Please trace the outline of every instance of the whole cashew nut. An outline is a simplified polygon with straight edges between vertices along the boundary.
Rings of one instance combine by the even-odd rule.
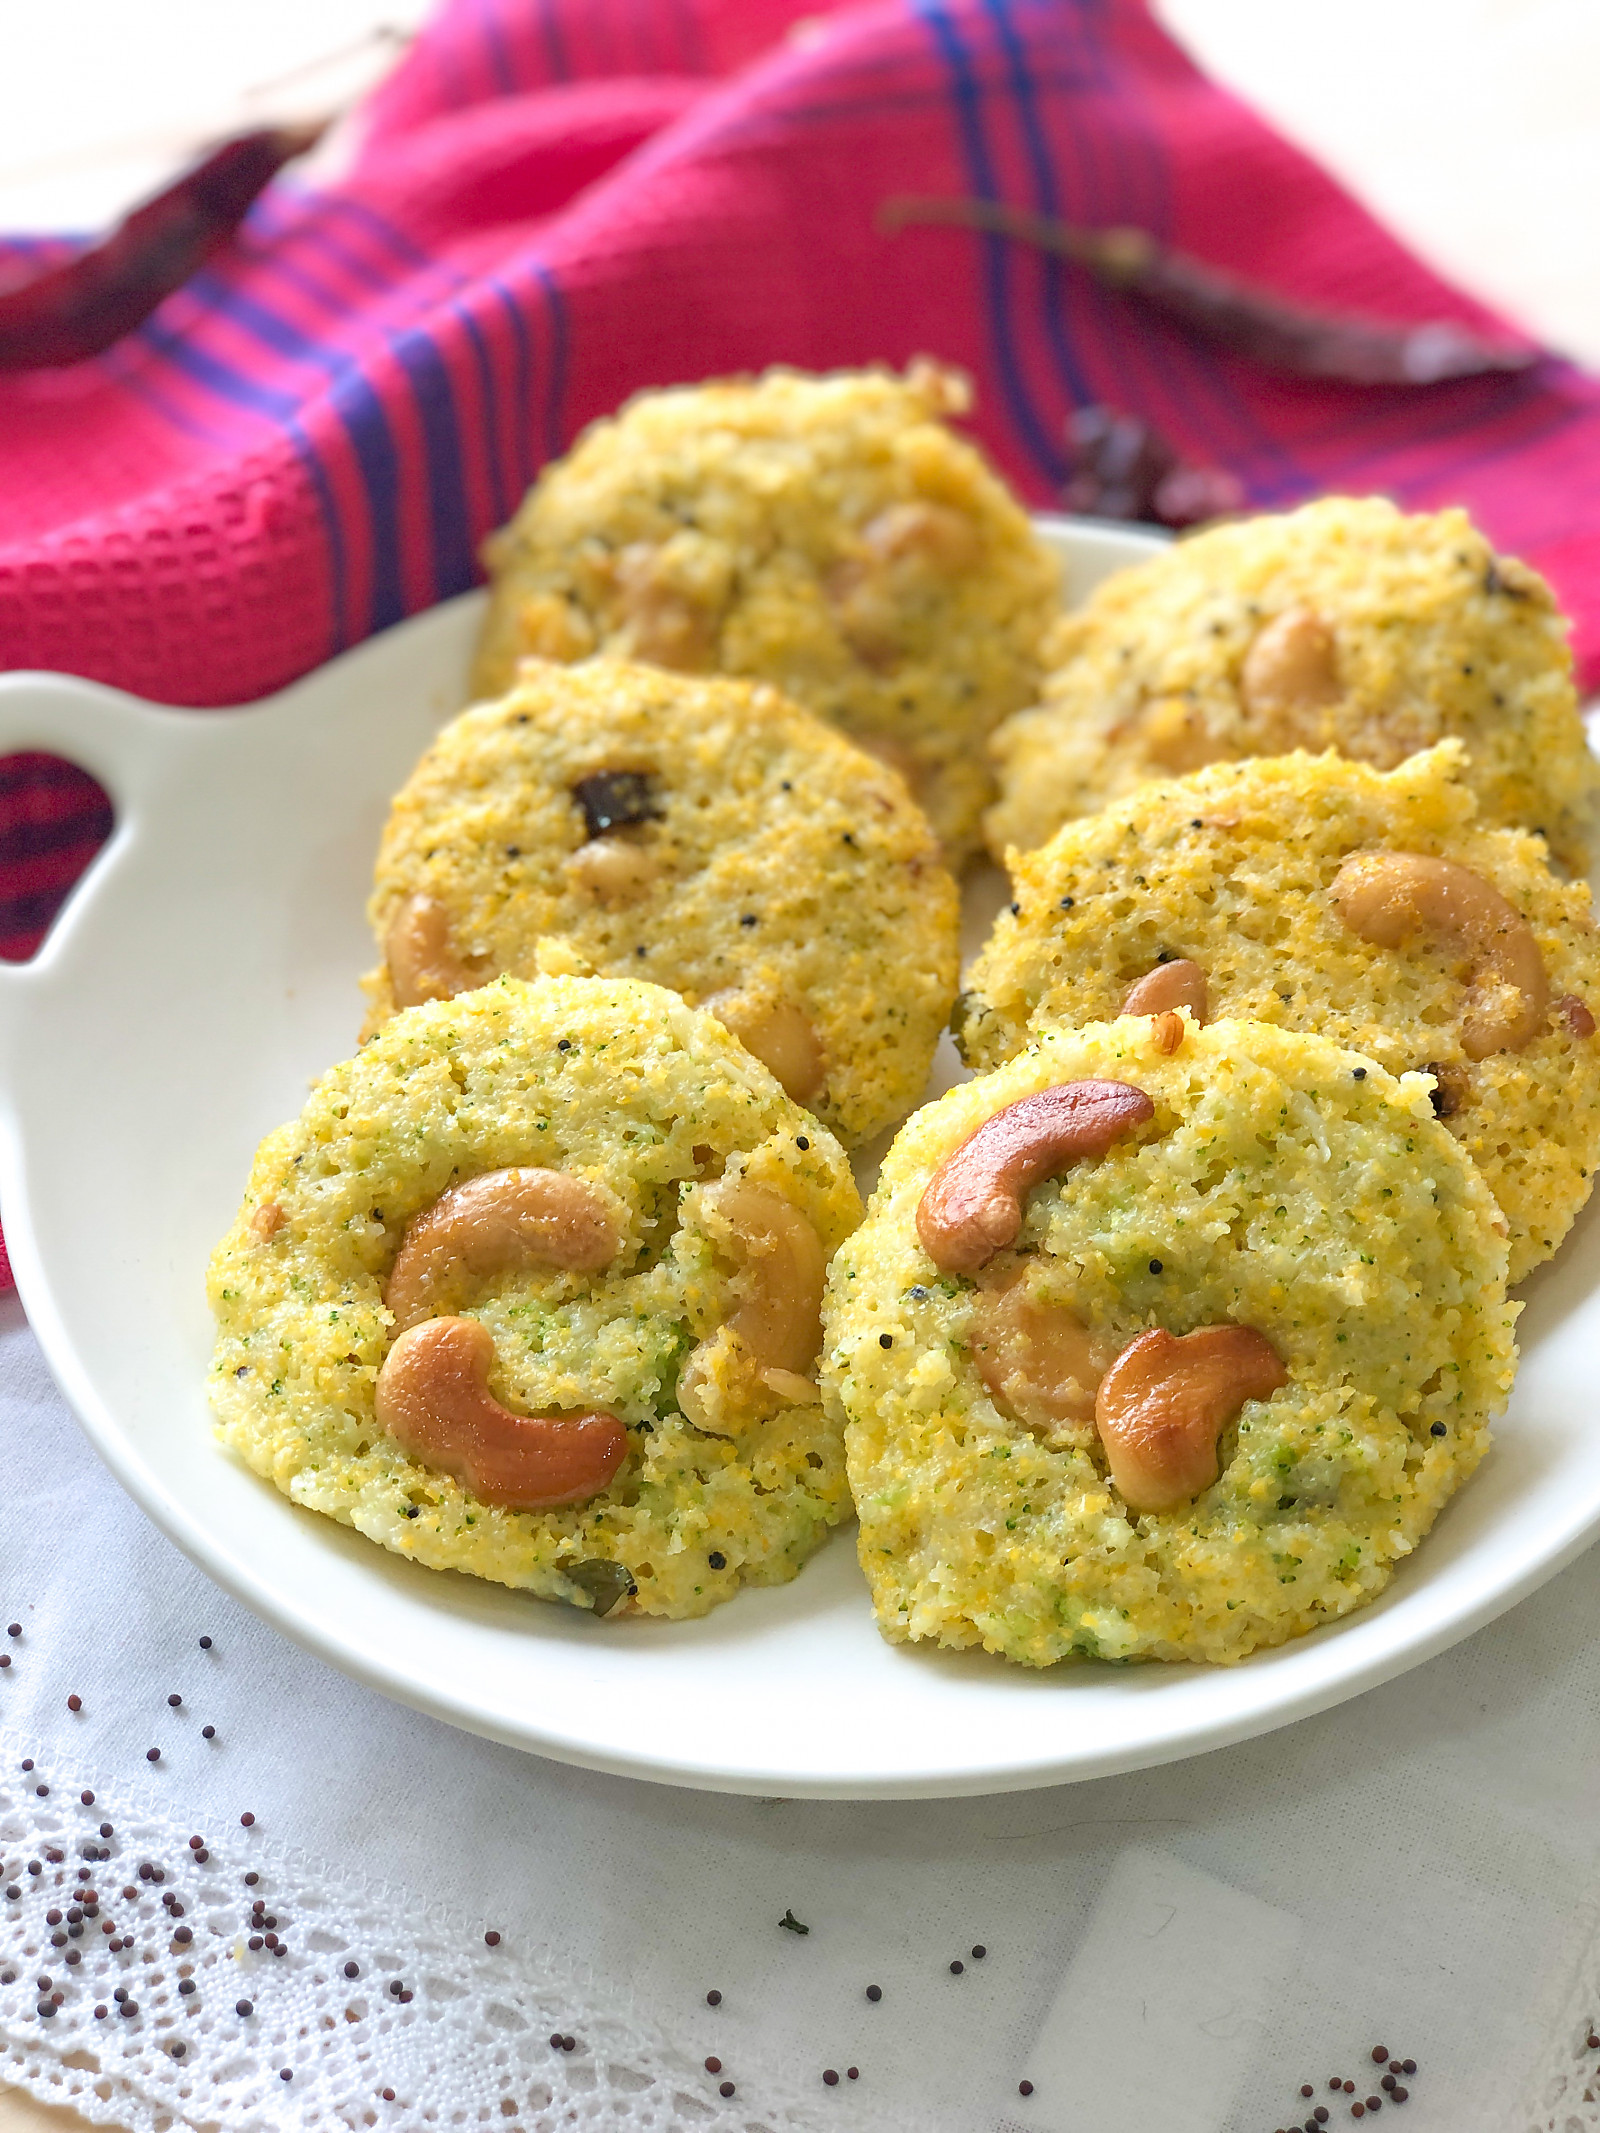
[[[786,1000],[768,1000],[732,990],[713,995],[701,1004],[773,1073],[787,1095],[800,1104],[808,1104],[821,1092],[825,1079],[827,1061],[811,1020],[799,1007]]]
[[[1288,1382],[1288,1372],[1270,1343],[1255,1329],[1228,1324],[1203,1328],[1181,1337],[1155,1328],[1130,1341],[1099,1383],[1094,1416],[1106,1454],[1110,1478],[1127,1507],[1136,1512],[1159,1512],[1191,1500],[1217,1480],[1219,1437],[1248,1399],[1266,1399]]]
[[[1113,1352],[1068,1307],[1039,1302],[1029,1291],[1024,1260],[1004,1283],[980,1289],[974,1299],[971,1344],[980,1378],[998,1407],[1030,1427],[1049,1429],[1063,1423],[1086,1422],[1093,1418],[1097,1388]]]
[[[699,1203],[712,1233],[739,1262],[734,1285],[735,1307],[714,1334],[696,1346],[680,1375],[677,1392],[680,1409],[694,1426],[718,1434],[732,1433],[748,1416],[730,1411],[724,1393],[734,1388],[734,1408],[747,1407],[751,1392],[792,1402],[814,1396],[814,1369],[822,1337],[821,1310],[827,1256],[813,1224],[778,1190],[739,1178],[705,1189]]]
[[[1013,1243],[1022,1225],[1024,1198],[1035,1185],[1083,1157],[1104,1154],[1119,1137],[1155,1114],[1151,1098],[1133,1085],[1107,1080],[1085,1080],[1051,1087],[1011,1104],[985,1122],[941,1163],[919,1202],[916,1219],[920,1241],[942,1272],[975,1273],[999,1250]]]
[[[376,1420],[412,1459],[457,1478],[481,1502],[508,1509],[534,1510],[587,1501],[606,1487],[622,1464],[628,1449],[626,1431],[618,1417],[603,1411],[524,1416],[503,1407],[488,1391],[494,1349],[492,1335],[479,1320],[444,1316],[407,1329],[393,1344],[376,1380]]]
[[[385,954],[397,1007],[404,1008],[456,995],[473,988],[477,982],[456,952],[451,938],[449,914],[438,900],[418,893],[403,901],[391,920],[385,936]]]
[[[623,1244],[626,1218],[620,1202],[606,1188],[563,1171],[541,1168],[514,1168],[480,1175],[454,1188],[411,1220],[389,1276],[384,1299],[400,1332],[432,1316],[437,1290],[460,1268],[481,1278],[513,1266],[546,1265],[574,1271],[595,1271],[610,1264]]]
[[[1336,702],[1342,693],[1337,673],[1335,635],[1327,623],[1308,606],[1294,606],[1280,613],[1257,634],[1244,659],[1240,676],[1240,693],[1247,711],[1269,721]]]
[[[1206,1023],[1208,1007],[1208,985],[1205,969],[1192,959],[1180,958],[1156,965],[1130,986],[1124,998],[1120,1012],[1127,1015],[1156,1015],[1188,1008],[1197,1027]]]
[[[1429,933],[1456,947],[1469,960],[1467,1004],[1462,1026],[1462,1048],[1468,1058],[1477,1061],[1498,1052],[1521,1050],[1542,1030],[1548,1008],[1548,980],[1537,942],[1523,917],[1493,885],[1459,863],[1405,851],[1352,854],[1341,866],[1329,894],[1345,927],[1378,947],[1397,948],[1416,932]]]

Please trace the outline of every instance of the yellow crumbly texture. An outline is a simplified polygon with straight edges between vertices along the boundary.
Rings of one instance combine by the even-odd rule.
[[[905,1115],[921,1093],[956,987],[958,895],[923,816],[896,775],[769,688],[721,678],[697,678],[600,658],[571,668],[533,661],[505,700],[464,713],[440,734],[396,800],[382,841],[370,914],[381,947],[397,906],[419,892],[444,905],[457,951],[475,972],[530,975],[559,956],[570,971],[646,976],[698,1004],[730,990],[759,1011],[777,1003],[804,1013],[821,1043],[825,1081],[812,1103],[817,1115],[852,1147]],[[635,893],[600,894],[574,856],[589,837],[574,785],[606,770],[644,773],[657,817],[612,834],[648,872]],[[370,979],[373,1028],[394,1011],[387,967]]]
[[[1513,1282],[1554,1252],[1589,1196],[1600,1151],[1600,1038],[1577,1036],[1560,1008],[1570,998],[1600,1015],[1600,953],[1587,885],[1555,878],[1540,840],[1523,832],[1479,827],[1459,743],[1447,742],[1385,774],[1329,754],[1214,766],[1187,779],[1144,786],[1097,816],[1073,823],[1016,865],[1015,912],[1002,914],[957,1006],[958,1042],[971,1065],[993,1066],[1019,1049],[1032,1029],[1115,1015],[1130,984],[1162,959],[1191,958],[1207,971],[1210,1011],[1319,1032],[1396,1072],[1437,1073],[1440,1106],[1456,1139],[1477,1164],[1508,1219]],[[1460,863],[1496,886],[1533,929],[1549,981],[1550,1013],[1529,1045],[1472,1062],[1462,1049],[1463,955],[1419,933],[1397,950],[1373,946],[1346,929],[1329,898],[1330,885],[1348,854],[1384,850],[1425,853]]]
[[[1461,509],[1407,518],[1386,500],[1330,497],[1292,512],[1215,527],[1110,580],[1054,633],[1042,703],[1009,721],[992,742],[1003,794],[985,823],[993,854],[1037,848],[1066,820],[1089,813],[1149,778],[1190,772],[1212,761],[1330,748],[1385,769],[1451,735],[1466,742],[1484,820],[1543,831],[1556,858],[1573,873],[1586,872],[1600,778],[1579,719],[1564,625],[1547,584],[1527,566],[1498,556]],[[1290,608],[1311,608],[1334,633],[1338,699],[1291,715],[1251,712],[1240,691],[1241,667],[1259,629]]]
[[[999,476],[944,420],[968,406],[971,391],[960,375],[923,361],[899,376],[883,368],[812,376],[791,370],[643,394],[587,430],[567,457],[546,469],[511,523],[486,545],[492,597],[472,680],[478,696],[502,694],[524,654],[571,660],[599,651],[767,680],[903,767],[954,863],[977,849],[980,812],[994,791],[981,744],[996,722],[1036,697],[1041,637],[1060,605],[1060,568]]]
[[[699,1211],[699,1187],[716,1176],[749,1178],[788,1196],[833,1251],[859,1218],[860,1204],[842,1151],[713,1020],[654,985],[579,979],[502,980],[467,995],[409,1010],[318,1083],[300,1118],[261,1143],[237,1221],[212,1258],[208,1288],[219,1331],[209,1388],[223,1440],[294,1500],[429,1568],[456,1570],[583,1608],[595,1605],[594,1573],[637,1588],[614,1612],[697,1617],[744,1585],[786,1582],[850,1509],[839,1432],[817,1400],[795,1402],[734,1436],[708,1436],[687,1424],[673,1397],[683,1359],[729,1312],[733,1280]],[[493,1395],[524,1413],[606,1407],[628,1425],[629,1454],[608,1489],[588,1503],[536,1513],[487,1507],[451,1478],[409,1458],[374,1423],[374,1385],[391,1340],[381,1293],[408,1222],[454,1184],[483,1172],[528,1164],[554,1166],[605,1184],[629,1209],[629,1239],[615,1268],[589,1275],[526,1268],[484,1280],[450,1305],[494,1333]],[[250,1218],[275,1202],[282,1225],[262,1242]]]
[[[1505,1252],[1483,1182],[1431,1114],[1425,1082],[1394,1079],[1326,1041],[1242,1021],[1192,1031],[1170,1057],[1156,1051],[1147,1017],[1053,1033],[995,1073],[956,1089],[915,1115],[892,1147],[866,1220],[837,1255],[830,1275],[825,1387],[842,1420],[860,1524],[859,1551],[882,1632],[892,1641],[978,1646],[1035,1667],[1072,1657],[1228,1661],[1299,1635],[1372,1599],[1478,1462],[1513,1375],[1515,1307],[1504,1297]],[[1257,1329],[1277,1350],[1291,1381],[1266,1401],[1247,1401],[1219,1443],[1220,1478],[1193,1502],[1162,1514],[1131,1514],[1109,1482],[1093,1422],[1035,1431],[1008,1417],[986,1392],[972,1358],[974,1283],[939,1273],[917,1238],[915,1208],[939,1164],[993,1113],[1038,1090],[1089,1076],[1132,1082],[1156,1104],[1151,1123],[1031,1194],[1019,1242],[1036,1302],[1064,1305],[1119,1344],[1154,1326],[1179,1334],[1228,1321]]]

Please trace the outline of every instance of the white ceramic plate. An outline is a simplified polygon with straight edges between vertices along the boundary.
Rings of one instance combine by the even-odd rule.
[[[463,1578],[413,1567],[283,1498],[216,1446],[202,1390],[212,1337],[202,1287],[206,1256],[233,1216],[257,1138],[300,1109],[309,1079],[351,1049],[361,1010],[355,979],[372,957],[362,909],[385,804],[439,724],[458,707],[481,594],[413,619],[262,705],[231,712],[170,711],[60,676],[0,678],[0,752],[42,746],[85,765],[113,795],[118,826],[32,965],[0,965],[0,1206],[23,1300],[57,1381],[117,1478],[199,1565],[294,1639],[383,1692],[473,1731],[582,1765],[694,1786],[768,1794],[853,1796],[981,1793],[1112,1773],[1216,1747],[1326,1707],[1439,1651],[1538,1585],[1600,1530],[1600,1446],[1593,1367],[1600,1327],[1600,1232],[1587,1222],[1533,1288],[1517,1392],[1489,1461],[1385,1597],[1359,1616],[1233,1669],[1078,1666],[1036,1676],[989,1658],[889,1648],[877,1637],[846,1532],[785,1589],[747,1593],[699,1623],[604,1622]],[[1145,536],[1054,521],[1074,595],[1151,545]]]

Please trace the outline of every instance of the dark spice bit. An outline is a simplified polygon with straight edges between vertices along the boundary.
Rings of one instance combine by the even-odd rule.
[[[713,2055],[706,2058],[704,2062],[705,2070],[713,2074],[719,2074],[722,2070],[722,2063],[719,2057]]]
[[[1042,247],[1075,262],[1103,286],[1139,299],[1220,346],[1270,367],[1357,384],[1421,385],[1496,372],[1525,370],[1538,360],[1538,351],[1525,345],[1488,340],[1454,321],[1396,322],[1319,311],[1295,304],[1163,245],[1148,230],[1126,227],[1090,229],[988,200],[895,198],[880,207],[879,227],[892,233],[914,223],[951,225],[998,234]]]
[[[208,1650],[212,1648],[213,1642],[212,1638],[208,1635],[202,1635],[199,1640],[199,1648],[203,1650]]]
[[[660,818],[662,810],[654,796],[652,775],[641,770],[599,771],[576,782],[570,792],[583,813],[588,837],[594,839],[616,829]]]
[[[846,2069],[846,2078],[853,2081],[859,2079],[859,2068],[851,2066]]]
[[[779,1923],[779,1928],[801,1936],[808,1935],[810,1930],[809,1926],[797,1920],[791,1909],[787,1908]]]
[[[81,1711],[83,1707],[83,1701],[80,1695],[72,1694],[67,1698],[67,1706],[70,1711],[76,1713]]]
[[[876,2003],[882,2000],[882,1990],[880,1986],[873,1984],[866,1988],[866,1998],[871,2002]]]
[[[719,1550],[713,1550],[708,1553],[707,1560],[709,1568],[715,1571],[719,1571],[725,1568],[727,1560],[725,1554]]]
[[[959,1960],[952,1960],[949,1965],[949,1970],[952,1975],[960,1975],[964,1973],[965,1964]]]
[[[167,1700],[168,1706],[175,1709],[181,1707],[182,1701],[181,1694],[173,1693],[168,1695]]]
[[[838,2071],[832,2068],[828,2068],[823,2071],[822,2079],[825,2084],[831,2086],[837,2086],[840,2078]]]
[[[1031,2081],[1024,2079],[1018,2083],[1018,2093],[1024,2096],[1030,2096],[1034,2091],[1034,2085]]]
[[[975,1944],[970,1951],[971,1957],[976,1960],[985,1960],[988,1950],[984,1944]]]
[[[160,1762],[161,1758],[161,1752],[159,1748],[152,1748],[146,1751],[146,1760],[152,1763]]]
[[[202,1738],[209,1740],[214,1739],[216,1734],[216,1729],[214,1725],[208,1724],[201,1729],[202,1733]]]
[[[261,191],[287,161],[311,148],[324,129],[317,124],[254,130],[220,144],[160,192],[136,208],[104,237],[72,258],[0,293],[0,372],[70,365],[103,352],[137,327],[232,235]]]
[[[719,2094],[725,2098],[732,2097],[735,2093],[735,2084],[730,2080],[725,2080],[719,2086]]]
[[[722,1993],[718,1990],[714,1989],[707,1992],[706,1996],[706,2004],[713,2007],[719,2006],[722,2001]]]
[[[485,1944],[492,1948],[499,1945],[501,1938],[500,1932],[493,1930],[487,1930],[484,1935]]]

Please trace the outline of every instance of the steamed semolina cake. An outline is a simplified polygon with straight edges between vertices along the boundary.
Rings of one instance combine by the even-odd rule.
[[[823,1379],[845,1432],[862,1564],[886,1638],[984,1648],[1030,1666],[1085,1658],[1233,1661],[1346,1613],[1376,1595],[1480,1458],[1513,1374],[1514,1350],[1498,1216],[1481,1178],[1432,1114],[1424,1080],[1390,1075],[1329,1041],[1239,1020],[1199,1029],[1177,1012],[1050,1033],[998,1071],[960,1087],[915,1114],[891,1148],[867,1216],[830,1268]],[[1045,1114],[1079,1103],[1079,1154],[1045,1135]],[[977,1179],[1022,1187],[999,1222]],[[1082,1141],[1109,1104],[1113,1130]]]
[[[1600,952],[1587,885],[1556,879],[1537,837],[1480,825],[1459,743],[1448,742],[1386,774],[1327,754],[1214,766],[1183,780],[1147,785],[1018,861],[1012,910],[1002,914],[957,1007],[958,1044],[971,1065],[992,1068],[1045,1026],[1102,1019],[1142,1000],[1131,989],[1173,963],[1198,967],[1208,1012],[1319,1032],[1399,1073],[1416,1070],[1435,1076],[1434,1106],[1482,1174],[1508,1219],[1513,1282],[1554,1252],[1589,1196],[1600,1151]],[[1391,906],[1389,917],[1351,902],[1352,888]]]
[[[382,841],[369,913],[386,961],[368,982],[374,1028],[399,1006],[505,973],[532,977],[539,968],[648,978],[711,1010],[850,1146],[904,1116],[921,1092],[956,986],[958,896],[926,822],[897,775],[768,687],[718,677],[700,678],[599,658],[573,667],[531,661],[507,697],[459,716],[435,741],[396,800]]]
[[[997,473],[946,421],[969,406],[970,388],[959,374],[922,361],[900,376],[882,368],[814,376],[790,370],[642,394],[586,431],[567,457],[546,468],[514,519],[485,548],[492,595],[472,679],[478,697],[504,693],[523,655],[570,660],[605,651],[685,671],[720,671],[767,681],[884,755],[905,773],[955,864],[977,849],[980,812],[994,791],[982,744],[997,721],[1036,697],[1040,642],[1060,603],[1060,568]]]
[[[212,1258],[208,1288],[219,1331],[209,1389],[223,1440],[297,1503],[348,1524],[399,1555],[598,1611],[693,1617],[747,1585],[789,1580],[849,1508],[839,1429],[824,1414],[814,1378],[823,1265],[861,1213],[843,1151],[717,1022],[652,984],[586,979],[506,980],[398,1015],[360,1054],[322,1077],[300,1117],[262,1142],[237,1221]]]
[[[993,739],[1003,795],[986,820],[994,856],[1041,846],[1064,821],[1090,813],[1148,779],[1187,773],[1214,761],[1331,748],[1384,770],[1452,735],[1464,740],[1484,821],[1542,831],[1558,861],[1575,874],[1587,871],[1600,779],[1579,719],[1564,624],[1546,582],[1523,564],[1498,556],[1461,510],[1407,517],[1385,500],[1330,497],[1293,512],[1217,526],[1108,581],[1055,631],[1042,703],[1012,719]]]

